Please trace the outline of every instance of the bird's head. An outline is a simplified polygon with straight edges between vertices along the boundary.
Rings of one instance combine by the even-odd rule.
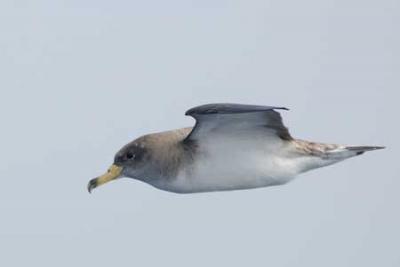
[[[91,192],[95,188],[110,181],[117,179],[121,177],[128,177],[140,179],[145,173],[146,168],[149,163],[150,155],[149,150],[146,145],[145,138],[140,138],[126,145],[116,153],[113,163],[106,173],[89,181],[88,186],[88,191]]]

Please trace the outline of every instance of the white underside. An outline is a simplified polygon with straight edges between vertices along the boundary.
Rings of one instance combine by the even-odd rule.
[[[229,137],[226,135],[219,139],[215,138],[203,141],[199,145],[197,155],[193,164],[182,169],[176,178],[166,183],[158,183],[153,185],[159,188],[168,191],[184,193],[247,189],[284,184],[294,179],[296,175],[302,172],[334,163],[339,160],[328,162],[318,157],[306,156],[302,156],[294,151],[294,147],[291,142],[283,141],[273,134],[269,136],[263,132],[258,136],[254,136],[249,139],[248,135]]]

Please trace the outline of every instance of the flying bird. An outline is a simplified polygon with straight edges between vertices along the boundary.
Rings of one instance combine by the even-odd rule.
[[[311,142],[293,138],[283,123],[281,116],[276,110],[288,110],[283,107],[260,106],[236,104],[207,104],[187,110],[186,115],[191,116],[197,121],[193,127],[145,135],[127,144],[115,154],[114,162],[105,174],[91,180],[88,184],[88,192],[103,184],[121,177],[128,177],[145,182],[159,189],[177,193],[190,193],[247,189],[286,184],[300,174],[318,168],[330,165],[361,154],[365,152],[385,148],[378,146],[351,146]]]

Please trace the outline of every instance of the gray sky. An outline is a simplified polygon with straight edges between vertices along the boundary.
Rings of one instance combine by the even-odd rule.
[[[6,1],[0,2],[0,118],[1,122],[0,157],[0,238],[0,266],[226,266],[400,266],[400,213],[399,136],[400,2],[396,0],[217,1],[213,0],[191,1],[76,1]],[[221,101],[286,106],[292,109],[282,115],[294,136],[306,139],[355,145],[384,145],[389,148],[303,175],[290,184],[280,187],[233,192],[178,195],[157,190],[137,181],[123,179],[100,188],[90,195],[86,191],[87,181],[107,169],[116,151],[127,142],[145,133],[193,125],[193,120],[183,115],[186,109],[199,104]]]

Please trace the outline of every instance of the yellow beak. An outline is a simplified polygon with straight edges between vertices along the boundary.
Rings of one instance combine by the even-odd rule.
[[[119,178],[122,172],[123,168],[119,166],[113,164],[108,170],[106,173],[89,181],[89,182],[87,187],[90,194],[92,190],[97,187],[108,182],[116,179]]]

